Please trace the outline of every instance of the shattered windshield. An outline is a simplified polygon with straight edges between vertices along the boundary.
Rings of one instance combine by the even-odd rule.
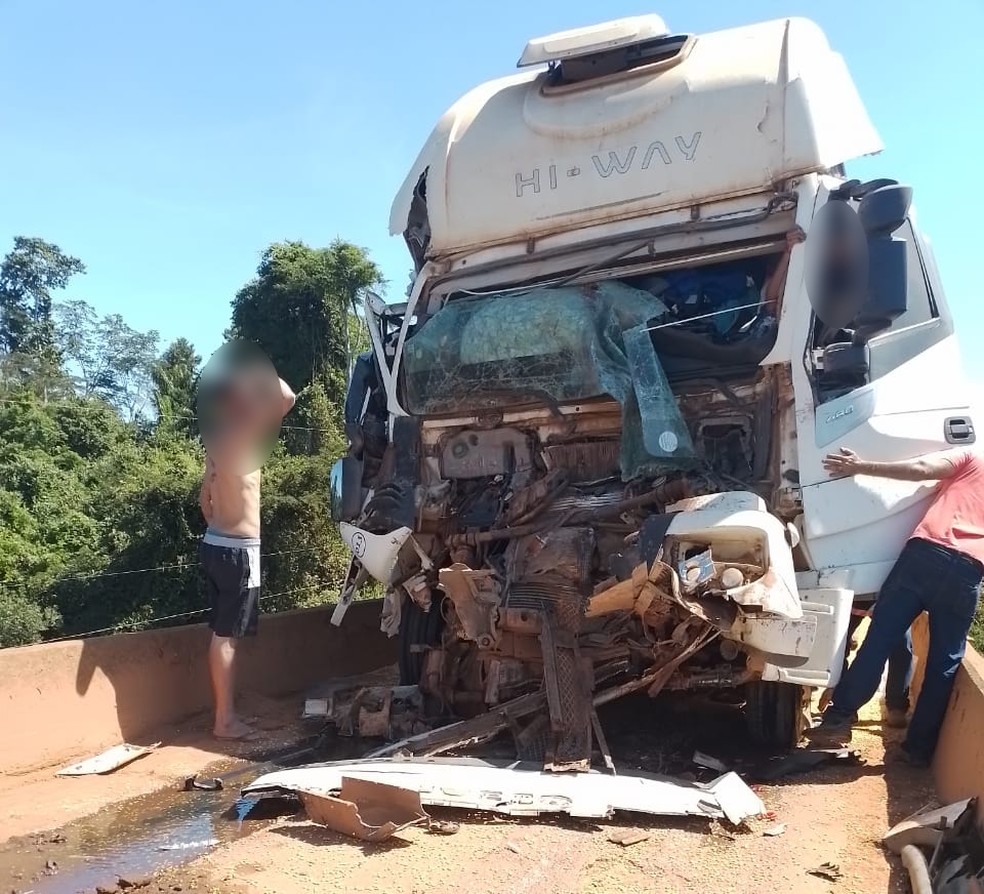
[[[590,285],[534,289],[518,294],[505,293],[463,298],[452,301],[428,320],[407,342],[401,370],[404,404],[412,415],[476,412],[532,403],[557,404],[609,395],[623,406],[623,477],[655,472],[646,465],[654,459],[660,469],[692,465],[694,451],[675,400],[648,338],[636,339],[631,363],[623,334],[665,315],[668,308],[652,294],[615,281]]]

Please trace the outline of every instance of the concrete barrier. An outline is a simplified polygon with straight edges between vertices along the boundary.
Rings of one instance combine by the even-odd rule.
[[[206,660],[209,633],[205,625],[188,626],[0,650],[0,774],[14,774],[53,764],[124,741],[143,741],[147,735],[211,706]],[[263,616],[257,637],[243,641],[239,665],[239,689],[273,697],[300,691],[323,679],[368,671],[396,661],[395,643],[379,631],[380,600],[353,603],[340,629],[328,623],[334,606]]]
[[[984,657],[969,645],[964,660],[957,675],[933,761],[933,772],[936,789],[942,803],[946,804],[971,797],[979,797],[979,820],[984,824],[984,719]],[[928,618],[923,614],[913,626],[913,643],[917,664],[911,689],[913,697],[917,697],[922,680],[922,671],[928,646]]]

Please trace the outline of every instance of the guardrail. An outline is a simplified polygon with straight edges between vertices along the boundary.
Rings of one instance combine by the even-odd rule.
[[[966,655],[957,675],[934,758],[932,769],[938,794],[942,803],[946,804],[975,796],[979,798],[979,821],[984,824],[984,657],[968,644]],[[913,626],[913,646],[917,661],[911,692],[914,700],[921,685],[923,667],[928,645],[928,618],[923,614]]]
[[[206,658],[209,632],[205,625],[191,625],[0,650],[0,774],[14,774],[52,765],[125,741],[142,743],[146,737],[211,706]],[[261,617],[258,636],[242,641],[238,667],[239,689],[273,697],[299,691],[329,677],[362,673],[396,661],[395,642],[379,632],[380,600],[353,602],[340,629],[329,624],[334,605]]]

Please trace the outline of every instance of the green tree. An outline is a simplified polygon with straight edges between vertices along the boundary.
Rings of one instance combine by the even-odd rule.
[[[57,338],[60,351],[67,365],[78,393],[85,397],[100,397],[120,412],[125,419],[134,420],[141,416],[152,400],[152,375],[157,359],[159,336],[158,331],[141,332],[132,328],[117,314],[98,318],[95,309],[85,301],[73,300],[56,305],[54,313],[57,324]]]
[[[195,395],[196,379],[201,360],[190,341],[180,337],[170,345],[153,367],[151,374],[153,385],[153,402],[159,425],[190,437],[195,431]]]
[[[8,253],[0,265],[0,350],[10,354],[37,356],[53,353],[55,349],[54,326],[52,318],[52,291],[63,289],[74,275],[86,272],[81,261],[62,252],[58,246],[38,238],[15,237],[13,250]]]
[[[263,348],[283,378],[298,391],[315,381],[320,383],[335,406],[342,406],[350,352],[349,337],[349,319],[365,289],[383,284],[382,275],[363,248],[337,240],[326,248],[312,248],[300,242],[275,243],[264,252],[255,277],[238,292],[233,302],[230,336],[256,342]]]

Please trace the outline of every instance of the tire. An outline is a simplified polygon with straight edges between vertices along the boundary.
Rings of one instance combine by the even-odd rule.
[[[796,746],[805,727],[804,708],[804,688],[798,685],[784,682],[759,680],[746,685],[745,718],[748,734],[754,743],[776,749],[789,750]]]
[[[426,654],[416,646],[434,646],[439,643],[443,627],[443,621],[440,600],[433,601],[429,612],[425,612],[409,597],[403,596],[399,637],[399,665],[400,685],[417,685],[420,681],[423,671]]]

